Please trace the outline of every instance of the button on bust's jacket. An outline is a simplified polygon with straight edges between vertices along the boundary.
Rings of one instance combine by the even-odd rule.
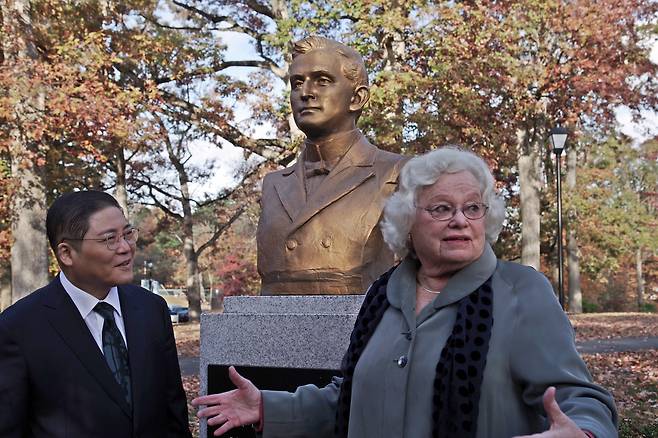
[[[392,265],[394,257],[383,240],[378,224],[385,201],[395,189],[399,172],[404,160],[402,156],[381,150],[370,144],[362,135],[325,178],[319,188],[306,199],[303,163],[299,162],[288,168],[270,173],[264,178],[261,202],[262,209],[257,233],[258,255],[258,270],[262,280],[262,295],[297,294],[353,294],[365,292],[369,284]]]

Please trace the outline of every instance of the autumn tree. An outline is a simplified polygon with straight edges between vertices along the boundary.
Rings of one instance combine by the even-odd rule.
[[[182,250],[186,267],[186,292],[190,306],[190,319],[199,320],[201,312],[200,276],[199,259],[204,252],[214,247],[220,237],[243,212],[245,207],[242,203],[249,199],[253,202],[254,195],[246,193],[254,184],[247,180],[258,168],[258,163],[253,163],[249,169],[244,169],[239,176],[241,180],[236,185],[214,193],[194,195],[191,184],[201,184],[210,176],[208,167],[202,168],[190,164],[192,142],[202,140],[205,134],[195,123],[192,114],[180,115],[177,108],[164,106],[159,109],[167,108],[166,112],[152,112],[151,115],[159,126],[159,134],[149,140],[155,143],[150,145],[148,154],[142,158],[140,168],[134,167],[129,179],[129,184],[134,196],[140,203],[158,208],[170,219],[176,222],[181,234]],[[203,226],[207,232],[202,234]]]
[[[565,198],[567,206],[577,211],[576,225],[582,250],[582,269],[604,287],[622,271],[633,271],[636,263],[636,255],[639,249],[642,258],[658,250],[658,238],[655,233],[656,217],[655,206],[646,194],[655,192],[657,186],[658,164],[656,160],[656,143],[652,140],[634,148],[628,139],[618,139],[612,136],[600,141],[592,140],[581,154],[583,164],[578,175],[577,190],[569,191]],[[642,272],[637,279],[638,285],[642,283]],[[637,303],[641,302],[642,297],[637,296]]]
[[[16,80],[2,92],[3,103],[0,115],[4,122],[3,149],[8,152],[14,184],[11,194],[11,230],[12,234],[11,255],[11,288],[13,302],[43,285],[47,282],[47,249],[45,235],[45,192],[42,168],[44,148],[37,133],[32,130],[38,127],[41,112],[44,105],[44,95],[41,87],[25,87],[35,75],[35,68],[41,57],[36,47],[30,11],[31,6],[28,0],[8,0],[0,4],[2,23],[2,68],[0,80],[6,84],[12,75]]]
[[[4,91],[0,94],[0,118],[3,122],[0,131],[0,146],[11,163],[10,183],[3,186],[3,195],[12,198],[11,227],[13,243],[11,260],[14,300],[45,284],[48,276],[48,252],[45,231],[45,206],[58,194],[71,188],[100,188],[104,165],[111,149],[132,131],[135,90],[118,88],[109,78],[113,61],[106,48],[106,40],[102,25],[108,11],[106,2],[57,2],[46,0],[29,2],[3,2],[3,61],[0,67],[0,82]]]
[[[623,101],[635,110],[656,105],[656,66],[649,61],[643,24],[651,21],[657,7],[655,3],[641,2],[588,1],[566,2],[553,0],[522,2],[404,2],[382,1],[357,2],[343,8],[354,23],[345,33],[349,33],[358,27],[367,28],[369,20],[385,17],[378,25],[389,31],[370,29],[370,33],[354,37],[355,41],[363,41],[372,64],[381,68],[374,71],[373,104],[379,109],[365,119],[377,142],[410,150],[421,150],[445,143],[457,142],[472,147],[495,165],[498,178],[513,195],[516,182],[520,188],[521,261],[539,268],[540,244],[540,213],[547,180],[546,164],[550,162],[546,133],[556,124],[570,125],[576,131],[588,124],[611,125],[614,121],[613,109]],[[401,66],[395,72],[384,53],[392,53],[375,36],[386,34],[404,34]],[[395,114],[395,124],[403,127],[403,135],[392,134],[391,122],[381,115]],[[391,72],[391,80],[380,80]]]

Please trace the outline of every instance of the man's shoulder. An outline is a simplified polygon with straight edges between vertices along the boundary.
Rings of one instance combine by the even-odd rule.
[[[401,168],[406,162],[409,158],[403,155],[385,150],[378,148],[377,147],[376,162],[391,167]]]
[[[52,282],[22,298],[0,313],[0,322],[8,324],[14,324],[20,322],[35,321],[34,314],[35,310],[39,308],[44,304],[46,297],[50,294],[54,293],[53,289],[57,286],[55,282],[58,280],[53,280]]]
[[[131,284],[118,285],[120,295],[124,295],[130,299],[137,303],[142,303],[143,305],[160,306],[166,306],[165,300],[159,295],[139,286]]]
[[[273,186],[277,181],[281,181],[292,176],[295,171],[295,167],[297,163],[296,161],[286,167],[269,172],[263,177],[263,181],[262,185],[264,190]]]
[[[409,158],[403,155],[383,149],[372,143],[363,135],[360,140],[362,147],[371,148],[374,152],[374,160],[375,166],[383,168],[389,168],[396,169],[399,173],[399,170]]]
[[[284,176],[288,175],[294,171],[294,164],[293,164],[289,166],[281,169],[274,170],[265,174],[264,178],[263,179],[264,183],[279,179]]]

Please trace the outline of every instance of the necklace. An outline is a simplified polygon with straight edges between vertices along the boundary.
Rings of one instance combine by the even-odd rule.
[[[422,284],[421,284],[419,280],[417,279],[416,283],[422,289],[426,291],[427,292],[434,294],[439,294],[442,292],[439,290],[433,290],[426,287]]]

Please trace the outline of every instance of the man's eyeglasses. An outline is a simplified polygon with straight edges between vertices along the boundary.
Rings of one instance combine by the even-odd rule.
[[[129,245],[133,245],[137,242],[139,234],[138,228],[132,227],[119,234],[113,233],[108,233],[102,238],[64,238],[61,240],[82,241],[86,240],[95,241],[101,243],[105,243],[109,251],[114,251],[118,248],[120,244],[122,239],[126,241]]]
[[[428,207],[415,206],[426,211],[427,211],[434,220],[443,221],[451,220],[456,214],[458,210],[469,220],[476,220],[484,217],[489,207],[483,203],[469,203],[463,205],[460,209],[450,204],[439,204]]]

